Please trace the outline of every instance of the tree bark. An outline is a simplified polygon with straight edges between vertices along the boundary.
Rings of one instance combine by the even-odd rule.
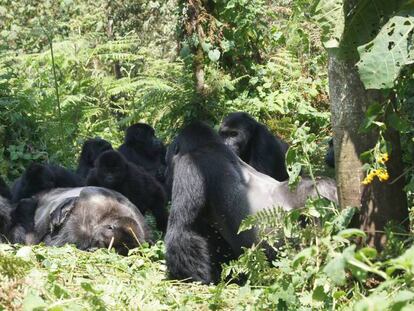
[[[368,234],[368,244],[380,248],[385,244],[385,238],[383,231],[386,223],[391,220],[405,224],[408,218],[408,213],[406,196],[403,190],[404,181],[401,177],[396,183],[392,181],[403,173],[403,168],[401,156],[401,148],[398,133],[392,130],[387,131],[386,136],[392,145],[392,152],[387,166],[390,177],[386,183],[381,183],[376,179],[370,184],[365,186],[361,183],[365,176],[360,158],[361,153],[373,148],[378,139],[378,133],[371,132],[366,134],[359,131],[367,109],[375,101],[383,101],[380,91],[366,91],[360,79],[354,61],[346,60],[335,54],[330,54],[328,68],[334,142],[336,175],[338,188],[339,203],[342,208],[353,206],[360,208],[359,216],[354,223]]]

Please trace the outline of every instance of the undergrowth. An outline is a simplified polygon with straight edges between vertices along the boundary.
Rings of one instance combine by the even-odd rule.
[[[346,229],[354,214],[355,209],[345,209],[340,213],[324,200],[309,201],[304,209],[288,212],[277,209],[262,212],[247,219],[242,225],[241,230],[247,230],[255,226],[259,229],[263,242],[246,250],[239,259],[231,262],[223,267],[222,280],[218,285],[207,285],[167,279],[164,242],[159,241],[153,246],[145,245],[133,250],[125,257],[116,254],[111,250],[102,249],[94,252],[83,252],[69,245],[61,248],[37,246],[0,245],[0,310],[208,310],[411,310],[414,306],[414,249],[408,236],[388,235],[390,249],[386,249],[380,254],[374,249],[363,245],[364,233],[357,229]],[[263,250],[259,246],[266,242],[276,250],[277,255],[271,262],[267,261]]]

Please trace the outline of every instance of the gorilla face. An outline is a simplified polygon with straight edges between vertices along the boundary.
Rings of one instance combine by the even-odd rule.
[[[145,241],[151,241],[151,234],[142,215],[132,203],[119,193],[108,189],[96,187],[86,187],[82,188],[58,189],[45,193],[38,198],[35,220],[35,233],[37,242],[43,242],[47,245],[60,246],[67,244],[73,244],[81,250],[90,251],[100,248],[111,248],[123,255],[127,255],[129,249],[135,248]]]
[[[253,132],[254,132],[254,125],[251,121],[251,117],[244,113],[239,112],[231,114],[223,120],[219,130],[219,134],[222,139],[227,146],[235,153],[240,156],[246,152],[249,143]]]
[[[118,185],[122,184],[126,176],[128,168],[127,163],[124,157],[118,152],[113,150],[109,150],[101,154],[97,160],[96,167],[97,172],[97,176],[102,186],[109,188],[113,188]]]
[[[137,224],[132,218],[126,217],[117,217],[111,214],[104,215],[99,219],[99,223],[95,223],[95,226],[88,226],[89,232],[78,227],[78,228],[73,227],[70,231],[72,241],[68,241],[68,243],[72,243],[76,245],[77,248],[87,251],[92,251],[101,248],[113,248],[118,253],[122,255],[127,255],[129,249],[137,247],[140,243],[135,239],[138,233]],[[70,227],[75,224],[69,222]]]
[[[99,157],[99,155],[108,150],[112,150],[112,145],[108,142],[107,141],[102,139],[97,138],[95,139],[91,139],[86,141],[84,145],[84,149],[89,163],[93,164],[95,160]]]
[[[138,148],[149,154],[156,154],[161,151],[163,145],[161,141],[155,137],[155,132],[153,128],[147,124],[142,123],[138,123],[131,126],[127,129],[125,140],[126,143],[134,145]]]

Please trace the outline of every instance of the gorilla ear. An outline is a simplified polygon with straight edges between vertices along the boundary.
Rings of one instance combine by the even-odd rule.
[[[57,229],[63,224],[70,212],[71,212],[77,201],[77,197],[69,197],[62,201],[50,214],[50,231],[52,232]]]

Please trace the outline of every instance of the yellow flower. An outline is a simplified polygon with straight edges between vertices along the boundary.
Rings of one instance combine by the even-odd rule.
[[[383,153],[385,154],[381,154],[377,161],[377,162],[381,164],[385,164],[389,159],[388,153]]]
[[[376,175],[378,178],[381,182],[385,181],[389,179],[389,175],[388,173],[385,169],[381,168],[379,169],[375,169],[370,172],[364,179],[362,182],[363,185],[367,185],[371,183],[374,179]]]
[[[389,175],[387,171],[385,169],[381,169],[379,173],[377,175],[380,181],[385,181],[389,179]]]
[[[362,184],[366,185],[370,184],[373,180],[375,176],[376,175],[374,171],[371,172],[366,176],[362,182]]]

